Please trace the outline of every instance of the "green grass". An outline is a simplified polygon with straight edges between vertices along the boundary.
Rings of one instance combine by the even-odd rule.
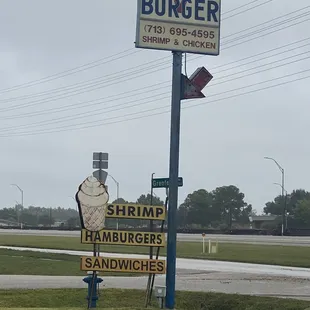
[[[28,251],[17,251],[0,249],[0,274],[11,275],[41,275],[64,276],[85,276],[86,272],[84,271],[80,271],[80,264],[79,257],[77,256],[62,254],[44,253]],[[104,272],[103,276],[123,276],[136,275],[138,274]]]
[[[231,295],[212,293],[188,292],[177,292],[176,299],[176,309],[181,310],[262,310],[304,310],[310,307],[310,302],[287,299],[281,299],[266,297],[259,297],[239,295]],[[86,308],[87,303],[86,299],[87,289],[72,289],[50,290],[0,290],[0,308],[21,308],[71,308]],[[133,290],[106,289],[101,291],[101,296],[99,297],[98,308],[111,309],[142,310],[144,305],[145,295],[145,291]],[[157,308],[154,300],[154,309]]]
[[[202,247],[200,243],[194,242],[190,243],[186,242],[179,242],[177,245],[177,255],[178,257],[229,261],[277,265],[303,267],[310,268],[310,247],[264,245],[248,244],[219,243],[219,253],[210,255],[206,254],[202,254]],[[75,237],[34,236],[0,235],[0,245],[25,247],[44,248],[70,250],[92,251],[92,245],[81,244],[79,238]],[[147,254],[149,250],[147,247],[108,245],[100,245],[101,252]],[[159,254],[166,255],[166,250],[164,247]]]

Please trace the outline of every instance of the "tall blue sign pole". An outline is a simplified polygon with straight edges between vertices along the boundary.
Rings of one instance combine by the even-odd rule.
[[[176,254],[177,225],[176,221],[178,201],[178,181],[179,159],[180,129],[180,122],[181,100],[186,99],[203,98],[202,90],[212,78],[212,75],[203,67],[198,68],[191,77],[182,75],[182,53],[193,53],[207,55],[219,55],[220,47],[220,20],[221,0],[206,0],[200,1],[178,0],[137,0],[137,22],[135,46],[139,48],[172,51],[173,55],[172,95],[171,106],[170,151],[169,186],[168,225],[166,287],[166,308],[174,310],[175,302]]]
[[[169,309],[174,309],[175,299],[175,286],[176,264],[176,251],[177,223],[176,219],[177,215],[178,199],[178,186],[179,164],[180,125],[181,107],[182,74],[182,52],[173,52],[173,63],[172,86],[171,115],[170,144],[169,192],[168,225],[167,254],[166,297],[166,307]]]

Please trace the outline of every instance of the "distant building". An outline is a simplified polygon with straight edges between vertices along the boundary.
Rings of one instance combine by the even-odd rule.
[[[250,228],[253,229],[261,229],[262,225],[265,223],[275,222],[278,217],[277,215],[262,215],[258,216],[251,216],[249,217],[250,223]]]
[[[55,222],[52,226],[53,227],[60,227],[65,225],[65,222],[63,221],[59,221]]]

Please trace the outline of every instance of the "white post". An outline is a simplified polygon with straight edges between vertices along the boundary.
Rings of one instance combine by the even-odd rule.
[[[209,238],[209,244],[208,253],[211,254],[211,240]]]
[[[202,247],[203,245],[203,253],[202,251],[203,255],[205,252],[205,238],[204,235],[202,241],[203,239]]]
[[[203,250],[202,252],[204,255],[205,251],[205,239],[206,235],[204,232],[202,235],[202,246]]]

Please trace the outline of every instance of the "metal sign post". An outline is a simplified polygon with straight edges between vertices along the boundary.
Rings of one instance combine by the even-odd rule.
[[[108,153],[96,152],[94,152],[93,155],[93,169],[99,169],[93,172],[93,176],[105,184],[108,174],[107,172],[102,169],[108,169]]]
[[[167,252],[166,297],[166,307],[174,310],[175,300],[176,251],[176,239],[177,227],[176,220],[178,199],[179,142],[180,140],[180,120],[181,100],[186,99],[201,98],[205,97],[201,90],[209,83],[213,76],[203,67],[198,68],[190,78],[182,75],[182,53],[194,53],[206,55],[219,55],[220,49],[220,22],[221,0],[188,1],[184,0],[137,0],[138,4],[137,11],[137,23],[135,47],[141,48],[173,51],[173,66],[172,89],[170,146],[169,189],[168,224]]]
[[[95,232],[99,231],[105,227],[106,209],[108,205],[109,195],[104,184],[99,181],[95,177],[91,176],[84,180],[84,182],[80,185],[75,197],[78,205],[79,213],[81,224],[82,229],[86,229],[90,232]],[[95,270],[92,270],[92,278],[90,275],[82,280],[88,284],[88,308],[96,308],[96,302],[98,298],[98,286],[102,281],[102,279],[97,277],[97,274]],[[97,256],[96,242],[93,245],[93,254],[94,258],[99,256],[99,249]]]
[[[98,179],[98,180],[104,184],[106,183],[106,181],[108,174],[104,169],[108,169],[108,165],[109,153],[95,152],[93,154],[93,169],[98,169],[93,172],[93,176]],[[93,250],[95,256],[96,254],[100,257],[100,246],[95,244],[94,245],[94,249]]]
[[[176,260],[176,246],[177,226],[176,215],[177,217],[178,195],[179,158],[180,125],[181,103],[182,56],[182,52],[173,52],[173,64],[172,87],[171,114],[170,148],[169,183],[169,192],[168,223],[167,252],[167,266],[166,287],[167,285],[166,294],[166,306],[169,310],[174,308],[175,290]]]
[[[149,274],[147,285],[145,306],[147,307],[149,300],[149,293],[151,289],[152,274]],[[153,180],[155,173],[152,173],[151,176],[151,189],[150,204],[152,207],[153,203]],[[154,224],[152,218],[149,223],[149,230],[152,232],[154,228]],[[150,247],[149,252],[149,259],[153,259],[153,249],[154,248]]]

